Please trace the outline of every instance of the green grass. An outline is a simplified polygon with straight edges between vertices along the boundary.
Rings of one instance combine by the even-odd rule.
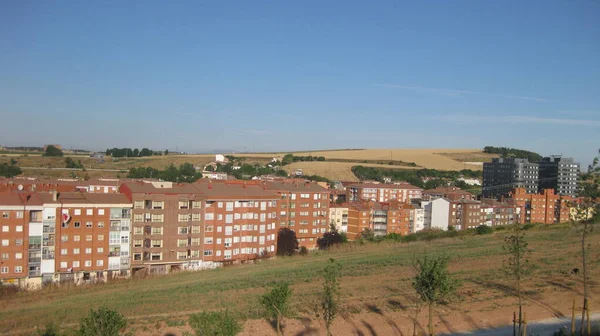
[[[351,247],[347,245],[335,251],[313,253],[305,257],[288,257],[262,261],[254,265],[244,265],[199,272],[183,273],[151,278],[116,282],[101,285],[51,289],[37,292],[20,293],[15,296],[0,299],[0,334],[13,330],[20,330],[45,325],[46,321],[52,320],[67,324],[77,323],[91,308],[106,307],[117,310],[128,317],[149,317],[161,314],[172,323],[179,319],[184,319],[192,312],[229,308],[236,310],[243,318],[261,318],[262,312],[257,300],[267,286],[279,280],[289,281],[293,288],[292,307],[296,312],[309,313],[308,306],[314,301],[321,285],[320,273],[328,258],[335,258],[342,266],[342,289],[345,300],[362,302],[410,295],[411,266],[415,256],[423,253],[436,254],[444,253],[453,258],[450,268],[467,288],[474,287],[476,283],[494,282],[502,277],[501,270],[504,237],[510,230],[504,230],[489,235],[439,239],[431,242],[399,243],[387,241]],[[535,253],[531,256],[541,275],[562,267],[568,270],[568,265],[576,261],[575,251],[566,252],[576,245],[577,237],[567,225],[536,226],[527,231],[526,237]],[[594,234],[593,240],[598,241],[599,234]]]

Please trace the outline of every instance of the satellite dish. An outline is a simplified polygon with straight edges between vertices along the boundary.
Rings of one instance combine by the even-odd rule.
[[[21,191],[22,191],[24,187],[22,186],[24,185],[19,184],[18,186],[18,190]]]

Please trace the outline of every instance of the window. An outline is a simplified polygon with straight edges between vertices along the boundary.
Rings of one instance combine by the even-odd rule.
[[[134,222],[143,222],[143,215],[141,214],[134,214]]]
[[[192,214],[192,221],[200,221],[201,215],[199,213],[196,213]]]
[[[9,240],[7,239],[3,239],[2,242],[2,246],[9,246]]]
[[[179,201],[179,209],[188,209],[189,207],[189,202],[187,201]]]
[[[226,211],[233,211],[234,205],[234,203],[232,202],[226,202]]]
[[[105,222],[102,221],[98,222],[98,228],[104,228],[104,223]]]
[[[205,216],[205,220],[214,220],[214,213],[206,213]]]
[[[23,239],[15,239],[15,245],[18,246],[22,246],[23,244]]]
[[[152,214],[152,220],[150,221],[155,222],[163,222],[164,218],[164,215],[162,214]]]
[[[217,206],[219,207],[217,208],[223,208],[223,202],[218,202]]]
[[[120,232],[109,232],[109,244],[111,245],[115,245],[120,244]]]
[[[68,251],[67,249],[61,249],[61,255],[67,255]]]
[[[81,224],[81,222],[77,221],[75,222],[74,223],[74,227],[76,228],[80,228]]]
[[[216,252],[216,256],[221,256],[221,250],[217,250]]]
[[[81,215],[81,209],[75,209],[74,211],[74,215]]]
[[[22,273],[23,269],[22,266],[15,266],[14,271],[16,273]]]
[[[223,215],[219,214],[217,216],[217,220],[222,220],[223,219]]]
[[[191,241],[191,245],[194,246],[200,245],[200,238],[192,238]]]
[[[2,232],[9,232],[9,226],[5,225],[3,226],[2,227]]]
[[[134,209],[143,209],[144,207],[144,201],[135,201],[134,204]]]
[[[162,201],[153,201],[152,204],[153,209],[158,210],[162,210],[164,205],[164,202]]]
[[[91,267],[92,263],[91,260],[86,260],[85,263],[85,267]]]
[[[227,214],[225,219],[225,223],[228,224],[234,223],[233,222],[233,214]]]
[[[105,210],[103,209],[98,209],[98,215],[105,215]]]
[[[79,235],[75,235],[74,237],[73,235],[73,241],[78,242],[76,241],[80,241],[80,236]]]
[[[97,253],[103,253],[104,250],[103,247],[98,247],[97,249]]]
[[[15,253],[15,259],[20,260],[18,259],[22,259],[23,255],[22,253]]]
[[[133,232],[134,230],[133,234],[136,235],[142,235],[143,233],[143,228],[141,227],[134,227],[133,230],[134,228]]]
[[[78,261],[73,261],[72,263],[72,267],[75,268],[81,267],[80,266],[80,262]]]
[[[212,244],[213,242],[213,238],[211,237],[207,237],[205,238],[204,239],[204,244]]]
[[[142,254],[140,253],[134,253],[134,261],[135,259],[137,261],[142,260]]]
[[[222,226],[217,226],[217,232],[222,232]]]
[[[178,239],[177,242],[177,246],[180,247],[186,247],[188,242],[188,240],[186,239]]]
[[[161,227],[152,227],[152,229],[151,234],[154,235],[162,235],[163,233],[163,228]]]
[[[9,254],[7,253],[2,253],[1,255],[1,259],[5,260],[9,259]]]
[[[91,254],[92,252],[92,248],[86,248],[85,251],[86,254]]]
[[[86,215],[90,216],[93,215],[93,209],[86,209]]]
[[[93,226],[93,222],[86,222],[86,228],[92,228]]]
[[[204,250],[203,255],[206,256],[212,256],[212,250]]]
[[[3,273],[4,274],[9,272],[9,268],[4,266],[0,268],[0,273]]]
[[[152,240],[151,243],[151,247],[155,248],[159,248],[162,247],[162,240]]]
[[[142,247],[143,241],[144,240],[138,239],[134,240],[133,241],[133,246],[136,247]]]
[[[86,235],[86,241],[92,241],[92,237],[94,236],[90,235]]]
[[[151,253],[151,260],[155,261],[159,261],[162,260],[162,253]]]
[[[187,226],[185,227],[178,227],[178,233],[181,234],[188,234],[189,231]]]
[[[177,259],[179,260],[183,259],[187,259],[187,252],[183,251],[178,251],[177,254]]]
[[[187,222],[190,218],[191,217],[187,214],[179,214],[178,217],[178,221],[181,222]]]
[[[200,233],[200,226],[192,226],[191,231],[192,234],[196,234]]]
[[[193,201],[192,204],[192,208],[195,209],[200,209],[201,207],[201,202],[199,201]]]
[[[102,265],[103,267],[103,260],[97,260],[96,265],[97,266],[101,267]]]
[[[213,232],[213,226],[211,225],[206,225],[205,228],[205,232]]]
[[[80,249],[78,248],[74,248],[73,250],[73,254],[77,255],[80,254]]]

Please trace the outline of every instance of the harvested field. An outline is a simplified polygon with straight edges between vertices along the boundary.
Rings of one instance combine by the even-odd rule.
[[[359,181],[359,179],[352,173],[351,168],[358,165],[372,167],[392,169],[420,169],[415,167],[401,166],[394,166],[378,164],[355,163],[345,162],[328,162],[330,161],[319,162],[313,161],[315,162],[296,162],[285,166],[284,168],[288,173],[292,173],[298,168],[302,169],[304,175],[317,175],[325,177],[333,181]]]
[[[49,321],[59,322],[65,327],[74,327],[90,308],[105,306],[119,311],[131,319],[129,333],[137,335],[165,335],[168,331],[178,336],[191,329],[185,324],[190,313],[228,308],[245,320],[243,335],[275,335],[273,329],[264,320],[257,298],[274,282],[284,279],[291,283],[293,316],[285,320],[285,335],[317,335],[323,331],[311,308],[321,288],[320,272],[328,258],[336,259],[343,266],[341,314],[334,324],[333,335],[363,334],[368,335],[411,335],[413,323],[411,319],[414,294],[410,283],[413,272],[411,265],[415,253],[446,253],[453,258],[449,269],[462,283],[456,299],[446,306],[436,306],[435,326],[438,333],[477,329],[509,324],[516,304],[512,282],[501,273],[505,230],[484,236],[471,236],[405,244],[389,242],[361,245],[345,245],[334,251],[313,253],[305,257],[276,258],[253,265],[243,265],[202,272],[173,274],[167,276],[77,287],[48,288],[40,292],[22,293],[0,298],[0,334],[31,334],[35,326],[43,326]],[[578,236],[569,225],[539,225],[527,231],[526,237],[533,252],[530,258],[534,273],[524,283],[525,311],[530,320],[569,314],[573,298],[581,302],[582,280],[580,275],[571,275],[570,270],[578,265]],[[598,262],[591,265],[591,307],[600,307],[598,281],[600,275]],[[417,328],[421,330],[427,326],[425,310],[419,315]],[[600,234],[595,232],[589,241],[595,246],[600,242]]]

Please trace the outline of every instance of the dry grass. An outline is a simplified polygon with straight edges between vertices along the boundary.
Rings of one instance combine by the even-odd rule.
[[[292,302],[297,317],[311,316],[310,305],[320,287],[320,271],[328,258],[334,258],[343,265],[342,293],[345,312],[359,315],[367,305],[376,306],[386,314],[407,315],[406,307],[411,297],[410,281],[412,274],[411,263],[415,253],[446,253],[454,258],[450,268],[463,283],[459,298],[448,311],[450,321],[464,316],[463,311],[479,312],[492,316],[502,310],[501,316],[508,317],[513,303],[510,282],[503,278],[500,270],[503,258],[502,246],[505,233],[500,231],[491,235],[445,239],[424,243],[403,244],[388,242],[351,247],[347,245],[336,251],[315,253],[305,257],[279,258],[254,265],[247,265],[202,272],[177,274],[140,280],[132,280],[101,285],[70,288],[57,288],[47,291],[27,293],[0,299],[0,334],[19,330],[28,332],[36,325],[43,325],[50,320],[59,321],[63,324],[74,324],[90,309],[104,306],[117,310],[129,317],[145,321],[172,316],[183,318],[193,312],[229,308],[250,319],[261,319],[258,298],[267,286],[282,279],[289,281],[294,291]],[[573,298],[579,297],[581,279],[569,275],[568,271],[577,264],[578,239],[569,226],[540,226],[528,231],[527,238],[534,252],[531,258],[535,267],[534,274],[525,287],[532,306],[528,312],[550,314],[548,306],[558,310],[562,300],[567,308]],[[600,235],[595,234],[590,238],[593,244],[600,242]],[[596,266],[592,272],[592,278],[597,279],[598,271]],[[597,289],[592,289],[593,295],[597,295]]]
[[[288,173],[292,173],[298,168],[302,169],[304,175],[317,175],[322,176],[334,181],[359,181],[357,177],[352,173],[351,168],[358,165],[383,168],[404,169],[419,169],[414,167],[400,166],[394,166],[378,164],[355,163],[345,162],[330,162],[326,161],[322,162],[315,161],[313,162],[296,162],[286,166],[284,168]]]

